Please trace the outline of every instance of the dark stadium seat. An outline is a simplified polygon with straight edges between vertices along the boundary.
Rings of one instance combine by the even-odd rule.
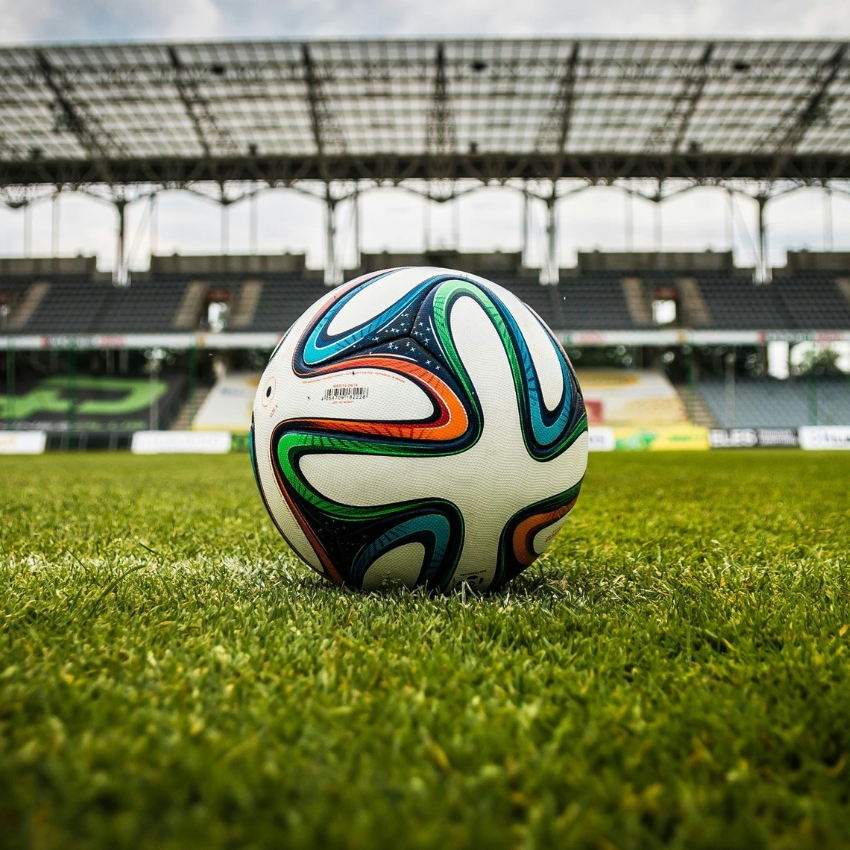
[[[190,283],[186,275],[135,276],[129,288],[117,289],[106,281],[87,278],[40,276],[50,286],[23,326],[15,327],[16,332],[55,334],[175,333],[175,317]],[[825,272],[799,272],[792,275],[777,275],[771,284],[755,285],[747,274],[724,271],[703,271],[692,274],[708,312],[700,327],[735,330],[850,330],[850,304],[839,289],[834,274]],[[497,271],[491,277],[530,305],[550,326],[559,330],[621,330],[652,327],[648,302],[658,288],[674,289],[680,284],[675,272],[590,271],[563,275],[557,285],[543,286],[529,272]],[[208,295],[219,293],[236,309],[246,280],[256,281],[252,309],[242,316],[238,326],[227,329],[243,332],[284,332],[310,305],[328,291],[320,277],[294,273],[220,275],[203,281]],[[0,301],[13,305],[10,322],[35,278],[9,277],[0,280]],[[647,305],[646,318],[627,303],[624,280],[635,277],[633,298]],[[199,316],[195,312],[179,330],[194,330]]]
[[[711,314],[713,327],[734,330],[796,329],[799,325],[786,310],[773,285],[755,285],[748,276],[723,272],[700,272],[697,277],[703,296]]]
[[[329,291],[322,280],[317,278],[307,279],[293,276],[265,280],[259,298],[251,325],[239,330],[251,332],[285,332],[290,326],[309,306]]]
[[[173,318],[188,283],[187,281],[138,279],[125,289],[112,288],[93,326],[93,331],[99,333],[125,333],[168,332],[173,331],[172,324]]]
[[[560,296],[557,287],[541,285],[537,277],[523,276],[500,271],[492,273],[492,280],[510,291],[527,304],[552,328],[563,328],[559,302]]]
[[[84,279],[62,279],[50,278],[50,289],[21,330],[28,333],[55,334],[75,333],[86,334],[95,332],[95,325],[98,317],[113,290],[111,284]]]
[[[622,274],[618,272],[593,272],[571,277],[561,277],[558,288],[562,303],[563,319],[562,329],[573,330],[611,330],[630,329],[634,326],[622,288]]]
[[[727,411],[727,388],[724,381],[702,381],[697,383],[696,389],[720,427],[797,427],[810,424],[829,425],[850,425],[850,383],[844,378],[829,379],[820,377],[814,390],[807,379],[781,381],[739,379],[734,385],[734,402]]]
[[[784,308],[793,319],[799,328],[812,330],[836,330],[850,329],[850,305],[838,288],[834,273],[810,271],[796,273],[789,276],[776,276],[772,284]]]

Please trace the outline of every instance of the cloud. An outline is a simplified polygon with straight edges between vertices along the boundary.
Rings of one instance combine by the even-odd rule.
[[[611,0],[589,4],[586,0],[538,0],[518,7],[515,0],[357,0],[174,0],[150,0],[144,3],[127,0],[32,0],[0,0],[0,18],[4,23],[0,39],[7,44],[28,41],[61,41],[250,38],[454,35],[614,35],[650,37],[703,36],[841,37],[850,34],[850,19],[843,4],[825,0],[804,3],[799,0],[699,0],[690,3],[679,0]]]

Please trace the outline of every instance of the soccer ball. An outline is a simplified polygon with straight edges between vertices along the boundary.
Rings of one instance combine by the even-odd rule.
[[[565,352],[542,320],[510,291],[472,274],[436,268],[404,268],[369,274],[329,292],[296,321],[274,351],[259,384],[253,411],[251,454],[256,479],[269,514],[294,551],[313,568],[338,585],[369,590],[394,583],[445,591],[463,583],[474,589],[498,588],[534,561],[553,539],[576,501],[587,465],[587,419],[578,383]]]

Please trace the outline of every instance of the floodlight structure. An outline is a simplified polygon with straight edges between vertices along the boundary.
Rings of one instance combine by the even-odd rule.
[[[557,206],[567,180],[575,188],[615,184],[657,201],[693,186],[718,185],[756,197],[759,207],[758,278],[768,279],[764,209],[774,194],[812,185],[847,193],[850,180],[850,53],[846,42],[581,39],[377,39],[342,41],[280,41],[11,47],[0,49],[0,196],[10,206],[24,206],[43,188],[89,192],[115,203],[119,216],[116,283],[127,283],[123,214],[127,203],[166,189],[213,190],[222,205],[258,188],[299,188],[321,196],[327,208],[327,280],[341,280],[341,262],[335,243],[337,205],[373,187],[407,185],[440,202],[457,196],[451,187],[459,180],[480,186],[507,185],[547,204],[547,235],[543,282],[557,281]],[[434,193],[430,187],[439,180],[450,189]]]

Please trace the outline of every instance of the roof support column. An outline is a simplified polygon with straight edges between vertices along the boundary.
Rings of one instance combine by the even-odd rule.
[[[220,204],[220,251],[223,256],[229,254],[229,214],[228,203],[223,194]]]
[[[32,256],[32,213],[31,202],[28,201],[23,207],[24,221],[23,220],[24,227],[23,240],[24,256],[28,258]]]
[[[770,283],[772,276],[768,256],[768,238],[765,214],[765,208],[769,198],[767,195],[759,195],[756,199],[758,203],[758,238],[757,247],[758,253],[755,278],[757,283]]]
[[[342,282],[342,268],[336,248],[336,202],[332,195],[330,183],[326,183],[326,256],[324,280],[326,285],[334,286]]]
[[[258,193],[256,190],[249,200],[250,206],[249,234],[250,252],[253,256],[258,254],[258,229],[259,225],[258,216]]]
[[[734,254],[734,195],[731,189],[726,187],[727,203],[725,208],[726,212],[726,241],[729,252]]]
[[[361,265],[361,261],[362,247],[361,242],[362,238],[361,231],[361,208],[359,188],[359,182],[356,186],[353,202],[354,204],[354,239],[356,256],[355,257],[355,266],[358,270]]]
[[[654,204],[653,209],[654,241],[654,248],[655,252],[660,253],[663,249],[663,229],[662,206],[663,199],[662,194],[662,184],[659,182],[657,194],[653,200]]]
[[[656,252],[660,253],[663,249],[663,227],[661,201],[657,200],[653,209],[654,215],[654,247]]]
[[[129,285],[129,278],[126,255],[126,221],[125,212],[127,203],[125,199],[121,198],[114,201],[118,215],[117,238],[117,245],[115,267],[113,273],[113,285],[123,287]]]
[[[530,201],[527,186],[524,186],[523,191],[522,233],[521,252],[521,261],[523,267],[527,267],[528,263],[529,234],[530,226]]]
[[[828,186],[824,186],[823,205],[824,247],[826,251],[834,251],[834,232],[833,221],[832,198],[832,191]]]
[[[59,197],[59,191],[57,187],[57,192],[53,195],[52,202],[51,237],[51,253],[53,257],[58,257],[59,253],[60,235],[60,220]]]
[[[155,255],[158,250],[158,212],[157,197],[155,194],[150,196],[149,205],[150,203],[149,218],[149,234],[150,252],[151,256]]]
[[[557,225],[557,198],[554,185],[552,192],[547,199],[546,255],[541,277],[541,283],[548,284],[557,284],[559,279],[559,267],[557,253],[558,230]]]

